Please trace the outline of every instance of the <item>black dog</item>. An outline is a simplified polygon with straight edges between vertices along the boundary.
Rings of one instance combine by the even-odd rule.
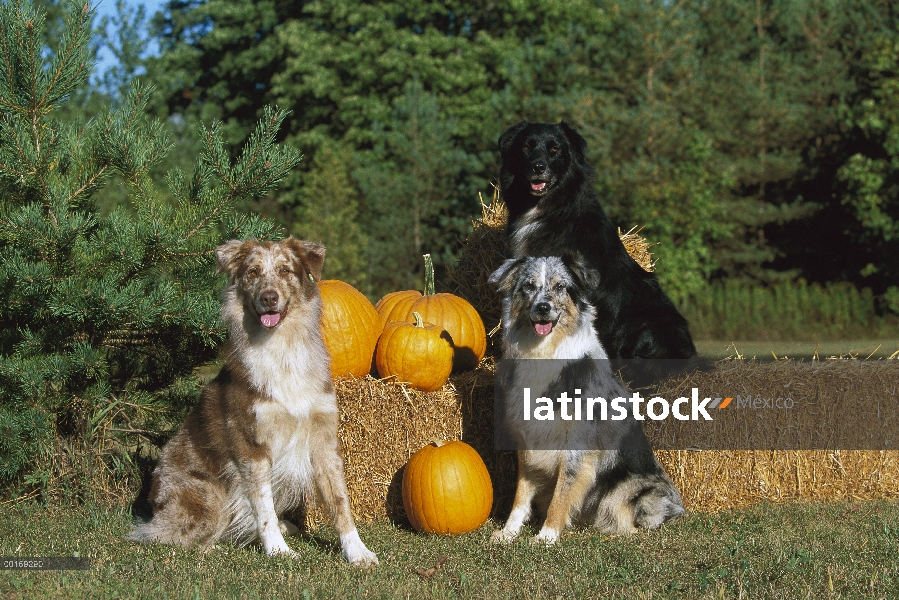
[[[650,370],[667,372],[684,370],[707,365],[699,359],[685,320],[661,288],[654,274],[642,269],[626,251],[613,225],[600,205],[593,184],[593,170],[586,160],[586,141],[565,122],[558,124],[541,124],[522,121],[506,130],[499,139],[502,164],[500,175],[501,194],[509,210],[507,233],[509,246],[513,256],[561,256],[567,253],[581,253],[587,264],[598,272],[599,283],[593,290],[591,301],[598,312],[594,324],[602,344],[611,359],[679,359],[677,365],[656,363]]]

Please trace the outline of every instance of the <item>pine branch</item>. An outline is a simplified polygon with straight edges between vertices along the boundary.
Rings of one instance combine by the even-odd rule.
[[[152,401],[170,412],[188,406],[199,388],[190,383],[194,367],[210,360],[224,336],[214,295],[220,284],[213,267],[213,249],[227,237],[273,236],[274,225],[257,216],[237,214],[235,205],[239,196],[263,194],[301,160],[298,151],[278,148],[274,142],[286,112],[269,109],[235,162],[230,161],[217,123],[203,132],[205,150],[190,178],[175,170],[166,176],[178,204],[173,204],[157,192],[152,169],[172,147],[162,123],[147,117],[146,108],[151,86],[134,85],[126,103],[97,120],[82,124],[56,124],[53,111],[77,85],[83,69],[89,12],[79,3],[66,23],[67,32],[55,58],[47,62],[41,53],[43,13],[10,4],[0,6],[0,182],[7,197],[0,211],[0,320],[17,326],[0,330],[0,427],[7,425],[5,411],[33,406],[42,437],[22,441],[21,446],[29,451],[0,474],[0,483],[37,471],[37,450],[53,443],[56,422],[82,428],[86,456],[101,456],[127,436],[151,435],[156,425],[140,404]],[[130,205],[103,215],[91,198],[114,173],[120,173],[127,184]],[[17,434],[39,429],[23,421],[15,425]]]
[[[91,20],[93,13],[88,3],[84,3],[79,15],[76,10],[67,20],[66,31],[75,30],[63,40],[63,51],[54,62],[56,68],[51,67],[53,74],[45,86],[45,90],[37,104],[38,107],[43,107],[43,113],[49,112],[56,103],[63,97],[71,93],[75,87],[85,80],[90,69],[90,65],[86,59],[86,50],[90,34],[88,26]],[[69,5],[76,6],[77,2],[72,1]]]

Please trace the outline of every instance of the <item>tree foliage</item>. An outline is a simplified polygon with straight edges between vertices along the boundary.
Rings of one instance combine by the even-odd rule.
[[[820,281],[838,278],[868,284],[883,294],[895,259],[864,240],[892,231],[896,193],[889,185],[889,86],[895,66],[895,7],[882,0],[845,3],[832,0],[719,0],[703,3],[634,0],[454,2],[352,2],[345,0],[288,3],[271,0],[172,1],[156,26],[163,50],[152,73],[165,86],[167,111],[218,117],[236,131],[243,131],[268,101],[297,108],[286,135],[314,156],[327,141],[343,148],[354,175],[346,198],[358,198],[357,222],[367,238],[366,272],[370,295],[413,285],[420,239],[444,264],[454,258],[461,226],[478,212],[477,191],[487,192],[498,167],[494,142],[503,129],[518,120],[570,121],[588,138],[602,200],[622,228],[638,225],[657,246],[660,279],[674,296],[684,300],[718,277],[769,283],[802,275]],[[292,220],[299,192],[282,195],[283,220]],[[831,224],[849,213],[854,206],[852,231]],[[852,246],[851,257],[830,257],[842,243]],[[423,136],[430,136],[425,154],[415,152]],[[415,111],[430,115],[416,128]],[[827,242],[815,239],[827,222]]]
[[[162,123],[146,118],[146,102],[152,90],[136,84],[125,102],[93,120],[61,122],[54,117],[58,109],[85,81],[89,72],[90,7],[81,3],[70,4],[63,40],[55,54],[45,55],[39,42],[45,15],[24,2],[0,5],[0,194],[0,406],[0,484],[49,489],[50,480],[61,477],[76,493],[89,493],[96,476],[127,469],[134,444],[158,440],[153,436],[198,393],[192,370],[212,358],[224,335],[219,321],[213,248],[230,237],[267,237],[276,233],[273,223],[234,211],[238,198],[266,195],[300,160],[298,152],[272,143],[287,112],[266,108],[254,132],[234,161],[224,146],[219,123],[200,131],[203,151],[192,172],[169,171],[167,197],[159,194],[151,170],[172,147]],[[93,198],[115,173],[126,184],[129,202],[103,215]]]
[[[871,259],[861,271],[864,276],[877,276],[890,282],[896,282],[899,277],[899,261],[895,260],[899,252],[899,37],[884,32],[873,36],[862,56],[861,65],[867,72],[869,85],[854,105],[846,107],[848,120],[859,130],[866,144],[850,157],[838,170],[837,177],[844,186],[841,201],[861,227],[856,236],[870,251]],[[899,313],[899,285],[890,285],[883,299],[890,310]],[[894,11],[892,17],[893,31],[899,29],[899,11]]]

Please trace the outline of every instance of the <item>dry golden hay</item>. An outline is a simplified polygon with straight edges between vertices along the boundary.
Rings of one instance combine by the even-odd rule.
[[[804,362],[785,360],[776,362],[720,361],[715,371],[672,378],[658,385],[658,395],[669,399],[689,394],[691,387],[699,387],[703,397],[753,397],[757,402],[755,409],[736,406],[714,414],[714,422],[702,426],[703,439],[696,443],[681,436],[699,431],[688,422],[672,420],[645,423],[647,434],[655,448],[694,448],[690,450],[657,450],[657,456],[680,490],[688,509],[712,511],[751,504],[763,500],[774,502],[805,499],[838,501],[899,498],[899,450],[702,450],[706,448],[734,447],[732,439],[759,440],[782,447],[794,445],[813,446],[812,440],[834,448],[885,447],[899,429],[899,398],[895,395],[899,361],[836,360]],[[802,410],[767,409],[764,399],[789,398]],[[884,426],[878,429],[870,426],[875,422]]]
[[[365,378],[336,380],[341,423],[339,434],[352,508],[358,521],[389,518],[399,522],[405,521],[400,490],[402,468],[410,456],[433,439],[461,439],[472,445],[484,459],[493,482],[495,496],[492,516],[500,522],[508,517],[515,486],[516,459],[513,452],[496,452],[493,443],[494,363],[488,358],[474,371],[454,375],[441,390],[426,394],[392,382]],[[681,492],[688,511],[714,511],[745,506],[759,501],[812,500],[827,501],[899,498],[899,451],[867,450],[659,450],[655,453]],[[885,402],[873,409],[899,411],[895,384],[899,370],[898,361],[872,361],[864,365],[864,378],[859,377],[862,361],[826,361],[822,363],[720,361],[717,370],[673,378],[661,383],[652,394],[672,399],[697,386],[705,396],[747,394],[764,397],[790,387],[796,401],[815,402],[829,418],[850,418],[862,398],[882,398]],[[678,447],[677,423],[664,422],[660,427],[647,426],[647,434],[656,446]],[[782,426],[783,411],[762,411],[754,419],[773,419],[762,423],[762,430]],[[326,516],[318,508],[309,514],[307,524],[328,523]]]
[[[387,380],[376,380],[369,376],[362,378],[340,378],[335,381],[340,415],[339,434],[351,504],[356,519],[363,521],[387,517],[403,523],[405,518],[401,495],[402,469],[412,454],[435,439],[452,440],[460,439],[470,444],[484,460],[494,485],[494,516],[503,513],[501,507],[509,509],[514,491],[515,455],[511,452],[496,453],[493,448],[493,392],[494,370],[492,359],[483,359],[477,370],[456,374],[438,391],[427,393]],[[328,523],[326,516],[319,507],[308,514],[307,524]]]
[[[625,248],[631,257],[647,272],[653,272],[655,267],[655,263],[649,248],[659,243],[651,244],[639,234],[642,229],[634,225],[628,232],[624,233],[618,227],[618,234]]]
[[[499,195],[498,187],[494,187],[494,194],[491,202],[488,206],[481,198],[482,216],[472,222],[473,230],[463,243],[457,263],[450,271],[449,275],[456,287],[456,293],[471,302],[479,312],[489,331],[500,321],[501,311],[500,300],[495,291],[487,282],[487,278],[508,256],[505,235],[505,231],[508,215],[506,207]],[[618,228],[619,236],[629,254],[646,271],[653,271],[654,265],[650,248],[653,244],[649,244],[646,239],[639,235],[639,230],[635,227],[623,234]]]

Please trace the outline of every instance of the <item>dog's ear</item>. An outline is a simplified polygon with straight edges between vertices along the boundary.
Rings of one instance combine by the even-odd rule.
[[[294,254],[300,262],[305,270],[317,281],[321,279],[325,254],[325,247],[319,244],[290,237],[282,241],[282,244],[289,248]]]
[[[560,127],[568,140],[574,154],[578,156],[581,161],[585,161],[587,153],[587,142],[580,134],[565,121],[560,121]]]
[[[501,155],[505,155],[509,150],[515,137],[526,127],[529,125],[528,121],[522,120],[504,131],[501,135],[498,141],[498,145]]]
[[[249,243],[241,240],[231,240],[216,248],[217,266],[216,274],[226,273],[231,281],[234,279],[241,263],[248,253]]]
[[[566,253],[562,256],[562,260],[565,266],[574,278],[578,286],[585,290],[592,290],[599,286],[600,280],[600,275],[598,270],[590,267],[584,258],[579,252],[573,253]]]
[[[490,275],[487,282],[494,286],[498,292],[505,294],[512,288],[519,268],[526,258],[523,257],[513,259],[508,259],[503,262],[501,266]]]

